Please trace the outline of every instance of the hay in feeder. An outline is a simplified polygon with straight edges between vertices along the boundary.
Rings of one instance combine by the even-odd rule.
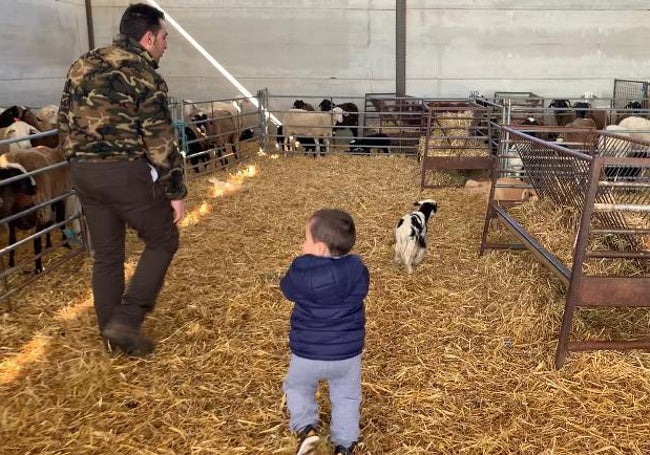
[[[527,253],[492,252],[478,257],[485,206],[484,198],[453,187],[419,191],[419,168],[414,158],[343,156],[254,158],[257,175],[244,177],[240,191],[214,196],[214,180],[225,182],[245,166],[191,179],[188,209],[197,216],[193,223],[181,228],[181,242],[157,306],[144,327],[159,343],[153,357],[137,360],[108,357],[102,350],[90,304],[90,261],[71,263],[10,300],[0,329],[0,398],[2,402],[0,437],[5,454],[294,454],[295,438],[289,433],[281,386],[289,358],[287,337],[291,307],[278,290],[278,282],[303,242],[304,222],[312,211],[325,206],[347,209],[356,219],[358,235],[355,251],[362,256],[370,269],[371,287],[366,303],[367,333],[364,356],[361,454],[407,454],[418,455],[463,453],[580,454],[588,453],[643,454],[650,451],[650,429],[646,423],[650,383],[648,354],[603,352],[571,354],[563,371],[554,371],[552,364],[564,296],[553,278]],[[393,229],[398,219],[412,209],[412,201],[430,196],[439,202],[439,213],[429,222],[428,255],[412,276],[393,263]],[[606,324],[623,332],[640,327],[612,313]],[[317,397],[322,407],[322,435],[326,439],[329,409],[324,386]],[[127,263],[132,267],[142,245],[129,234]],[[598,334],[602,327],[580,321],[582,331]],[[332,454],[332,448],[324,440],[317,454]]]
[[[465,111],[443,112],[435,114],[435,119],[430,126],[430,132],[428,136],[428,145],[425,151],[425,145],[427,145],[427,136],[421,136],[418,147],[420,157],[429,156],[486,156],[489,154],[486,142],[475,137],[471,127],[474,121],[474,112],[470,110]]]

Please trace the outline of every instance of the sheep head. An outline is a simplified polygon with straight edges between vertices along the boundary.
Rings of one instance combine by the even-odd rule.
[[[331,111],[333,117],[335,121],[334,123],[339,123],[343,122],[344,113],[345,113],[342,108],[338,107],[334,107]]]

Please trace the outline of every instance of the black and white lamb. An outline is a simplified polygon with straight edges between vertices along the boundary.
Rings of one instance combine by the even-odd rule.
[[[413,203],[417,210],[403,216],[399,221],[395,229],[395,262],[404,264],[409,275],[413,272],[413,267],[421,263],[425,256],[426,252],[426,241],[427,223],[430,217],[437,212],[438,206],[435,200],[428,199]]]

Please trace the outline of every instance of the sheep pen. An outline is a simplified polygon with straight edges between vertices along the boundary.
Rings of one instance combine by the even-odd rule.
[[[354,251],[363,257],[370,270],[370,292],[366,302],[367,332],[364,356],[360,454],[454,454],[458,453],[567,454],[642,454],[650,452],[650,426],[646,425],[650,379],[650,355],[641,351],[572,353],[562,371],[554,370],[553,359],[564,301],[562,285],[526,251],[516,253],[490,252],[478,258],[485,211],[485,197],[454,187],[419,190],[420,169],[415,158],[395,156],[352,156],[341,154],[317,159],[301,156],[260,156],[236,169],[191,178],[188,216],[181,228],[181,242],[155,310],[144,327],[159,342],[154,356],[138,360],[106,356],[97,335],[90,291],[90,260],[68,263],[3,305],[0,341],[1,452],[51,454],[294,454],[295,438],[289,433],[281,386],[289,359],[287,339],[291,304],[283,299],[277,283],[302,245],[306,218],[320,207],[342,207],[354,216],[358,234]],[[428,255],[413,275],[408,275],[393,263],[393,226],[416,199],[435,198],[440,210],[428,227]],[[604,327],[629,334],[648,329],[650,322],[616,313],[596,322],[581,317],[581,331],[598,334]],[[127,249],[126,274],[132,273],[141,244],[130,234]],[[323,436],[327,435],[329,409],[325,386],[320,391]],[[331,454],[331,448],[323,441],[318,454]]]

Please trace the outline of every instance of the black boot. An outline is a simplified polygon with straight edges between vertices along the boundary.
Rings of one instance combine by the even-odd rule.
[[[102,331],[102,336],[107,343],[111,351],[116,350],[121,351],[127,355],[136,357],[148,355],[154,350],[154,342],[149,338],[140,334],[139,330],[119,322],[109,321]]]

